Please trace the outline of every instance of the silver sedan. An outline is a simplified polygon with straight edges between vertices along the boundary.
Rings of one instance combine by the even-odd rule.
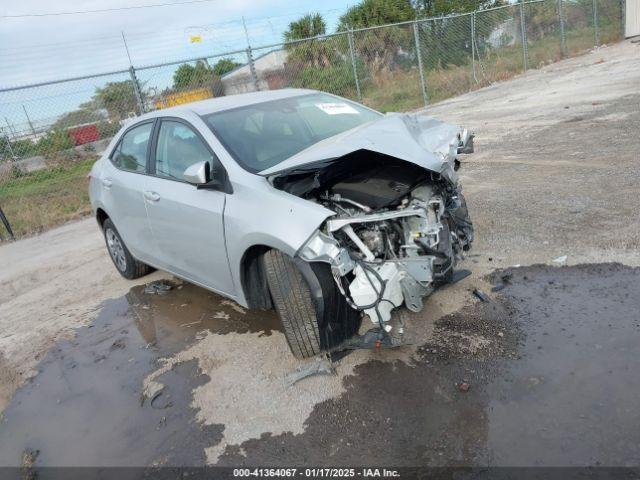
[[[247,308],[277,309],[293,354],[302,358],[343,347],[356,336],[362,319],[368,317],[377,343],[393,334],[393,313],[403,305],[416,312],[422,308],[424,296],[451,277],[457,260],[472,244],[473,230],[456,175],[460,155],[473,152],[473,137],[467,130],[418,114],[383,114],[346,99],[316,91],[287,89],[217,98],[148,113],[123,126],[90,173],[90,202],[115,266],[124,277],[134,279],[158,268],[232,299]]]

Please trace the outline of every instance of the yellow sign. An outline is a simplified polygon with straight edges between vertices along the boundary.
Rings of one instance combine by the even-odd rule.
[[[193,35],[189,37],[189,42],[192,43],[201,43],[202,41],[202,36],[200,35]]]
[[[207,99],[214,96],[210,87],[203,87],[186,91],[167,94],[160,99],[155,101],[155,105],[157,109],[161,109]]]

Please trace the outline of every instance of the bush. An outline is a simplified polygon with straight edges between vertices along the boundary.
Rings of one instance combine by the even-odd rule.
[[[19,166],[14,163],[11,166],[9,173],[9,179],[18,179],[24,177],[26,174]]]
[[[322,68],[311,66],[307,66],[299,70],[292,82],[292,86],[299,88],[304,88],[315,89],[343,96],[353,96],[355,89],[355,82],[351,65],[345,62],[341,62],[337,65],[333,65],[326,68]]]
[[[73,148],[75,145],[73,140],[65,129],[55,129],[50,131],[37,142],[37,149],[38,153],[44,156],[49,157],[59,152]]]
[[[98,131],[101,139],[110,138],[114,136],[118,132],[120,128],[120,124],[117,122],[112,122],[104,120],[97,123]]]

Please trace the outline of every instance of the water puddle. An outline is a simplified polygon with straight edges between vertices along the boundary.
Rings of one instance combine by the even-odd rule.
[[[246,311],[236,304],[191,284],[174,283],[172,289],[161,294],[146,294],[144,286],[134,287],[125,297],[106,301],[99,315],[91,325],[78,329],[75,339],[56,344],[45,356],[38,367],[39,374],[17,392],[4,412],[0,430],[0,466],[19,466],[24,451],[37,452],[36,465],[60,466],[135,466],[174,464],[195,465],[204,464],[203,448],[219,440],[222,426],[204,427],[194,421],[194,412],[190,406],[192,390],[210,379],[201,373],[195,361],[180,363],[157,379],[165,386],[153,404],[142,397],[143,379],[157,368],[159,358],[169,357],[186,348],[205,332],[220,334],[257,332],[267,336],[281,327],[273,311]]]

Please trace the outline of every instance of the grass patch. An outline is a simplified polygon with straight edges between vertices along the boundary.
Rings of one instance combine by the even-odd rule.
[[[0,205],[11,225],[16,237],[37,233],[69,221],[89,214],[91,210],[89,201],[86,177],[97,157],[92,157],[75,162],[58,165],[52,168],[18,176],[4,181],[0,185]]]

